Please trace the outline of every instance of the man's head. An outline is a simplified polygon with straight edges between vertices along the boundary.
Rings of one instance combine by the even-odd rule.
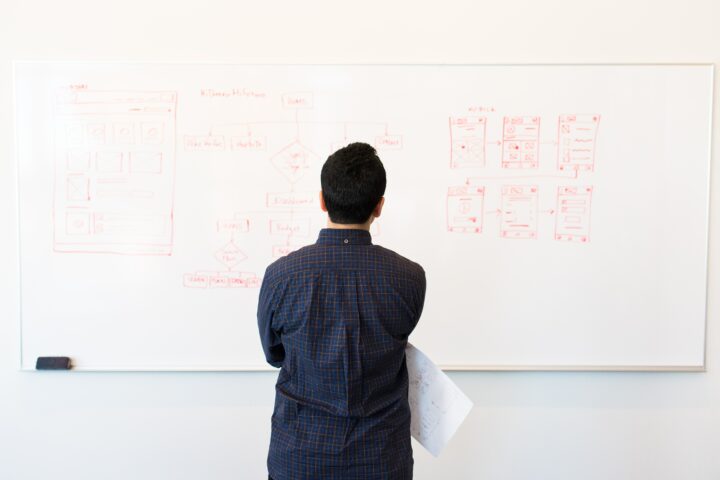
[[[321,171],[321,185],[325,208],[329,215],[331,222],[338,224],[364,224],[374,216],[379,216],[380,211],[386,186],[386,175],[385,170],[374,148],[366,143],[352,143],[329,156]]]

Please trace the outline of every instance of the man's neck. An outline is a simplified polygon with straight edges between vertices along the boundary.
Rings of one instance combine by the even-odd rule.
[[[356,229],[369,231],[372,222],[374,218],[372,216],[367,222],[360,224],[341,224],[332,222],[328,217],[327,224],[327,228],[334,229]]]

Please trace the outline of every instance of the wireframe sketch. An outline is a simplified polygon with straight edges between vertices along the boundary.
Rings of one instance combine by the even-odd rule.
[[[593,171],[595,166],[595,155],[596,139],[600,118],[598,114],[586,115],[563,115],[559,116],[558,133],[558,170],[565,170],[572,169],[586,171]]]
[[[83,89],[60,89],[56,95],[55,132],[54,247],[57,252],[80,253],[108,253],[138,255],[170,255],[173,247],[173,191],[174,187],[176,94],[172,92],[138,91],[98,91]]]
[[[447,230],[451,232],[462,233],[481,233],[483,228],[483,209],[485,190],[483,186],[477,186],[466,185],[462,186],[449,187],[447,197]]]
[[[538,167],[539,161],[540,131],[540,117],[536,116],[515,116],[511,117],[504,117],[503,122],[502,161],[502,167],[510,169],[534,169]]]
[[[450,124],[451,150],[451,168],[476,167],[485,167],[486,117],[450,117]]]
[[[502,187],[502,196],[501,205],[502,217],[500,233],[501,237],[513,239],[537,239],[538,219],[538,187],[533,185],[529,186],[517,185],[507,185]]]
[[[589,242],[590,238],[590,225],[591,201],[593,186],[562,186],[558,187],[557,198],[557,210],[555,230],[555,239],[563,241]]]

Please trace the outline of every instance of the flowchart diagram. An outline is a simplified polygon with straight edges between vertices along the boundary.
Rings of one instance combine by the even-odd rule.
[[[562,114],[557,119],[554,139],[542,141],[541,126],[544,122],[540,116],[504,116],[496,121],[501,122],[502,137],[493,141],[487,138],[487,129],[490,119],[486,116],[450,117],[450,171],[455,173],[472,171],[472,175],[466,175],[463,182],[448,186],[446,208],[447,231],[453,233],[488,234],[493,228],[502,239],[539,239],[541,224],[552,223],[554,240],[585,243],[590,241],[593,184],[585,180],[595,171],[595,155],[600,114]],[[483,175],[483,170],[490,170],[492,174]]]
[[[235,155],[257,154],[272,166],[277,176],[272,185],[284,184],[285,188],[270,188],[265,192],[262,211],[245,211],[240,204],[232,215],[216,218],[214,235],[222,245],[212,252],[213,264],[184,274],[183,285],[188,288],[258,288],[261,272],[242,269],[243,262],[254,255],[272,261],[312,242],[312,237],[323,226],[319,221],[318,189],[315,180],[302,185],[311,168],[318,169],[328,154],[352,141],[358,130],[374,139],[374,146],[381,152],[403,149],[403,135],[389,132],[389,124],[382,122],[332,121],[301,118],[301,112],[314,109],[314,92],[285,92],[277,99],[286,118],[275,121],[242,121],[230,124],[211,124],[207,133],[176,134],[178,92],[172,91],[93,90],[83,85],[78,87],[64,87],[57,90],[55,126],[54,250],[63,253],[104,253],[134,255],[172,255],[174,243],[175,174],[178,151],[192,161],[193,156],[226,152]],[[245,240],[250,236],[263,237],[263,251],[252,250]],[[309,143],[316,142],[318,129],[326,139],[321,156]],[[380,234],[377,222],[373,227],[373,234]]]
[[[257,211],[238,210],[229,218],[217,218],[216,233],[226,243],[214,253],[217,269],[195,271],[184,274],[183,285],[189,288],[255,288],[260,286],[260,272],[240,271],[241,264],[252,255],[266,258],[268,263],[292,252],[312,242],[318,230],[324,226],[324,217],[319,210],[319,190],[316,177],[306,181],[308,172],[319,169],[328,154],[350,143],[355,129],[360,128],[366,137],[371,130],[376,149],[381,152],[402,149],[402,135],[389,133],[388,124],[381,122],[323,121],[301,119],[301,112],[312,110],[314,106],[314,92],[293,92],[280,95],[282,110],[291,119],[280,119],[276,121],[245,121],[211,126],[207,134],[185,134],[182,141],[184,151],[188,154],[210,152],[226,152],[238,155],[250,153],[259,154],[263,161],[271,164],[276,174],[271,185],[285,185],[284,190],[272,186],[264,194],[264,209]],[[321,136],[330,140],[321,145],[324,154],[318,154],[310,143],[319,130],[325,133]],[[374,224],[372,234],[379,234],[378,224]],[[259,244],[263,245],[260,250],[247,250]],[[255,239],[251,242],[246,241],[251,237]]]

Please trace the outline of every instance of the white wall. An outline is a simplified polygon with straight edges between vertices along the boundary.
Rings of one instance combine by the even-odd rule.
[[[130,0],[121,2],[4,0],[0,6],[0,389],[0,479],[263,479],[275,375],[264,373],[19,373],[17,240],[11,102],[11,59],[26,59],[255,62],[262,63],[464,63],[720,62],[720,3],[716,0],[592,0],[443,1],[332,1],[281,2]],[[513,479],[720,479],[720,256],[720,168],[713,169],[707,373],[452,373],[477,406],[443,455],[435,460],[416,446],[416,478]],[[720,118],[715,107],[714,141],[720,141]]]

